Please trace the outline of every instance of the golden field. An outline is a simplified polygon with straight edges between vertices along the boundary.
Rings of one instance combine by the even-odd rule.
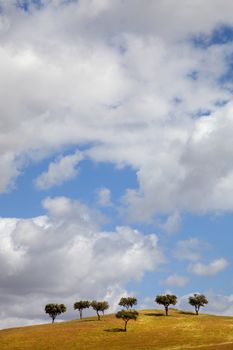
[[[96,317],[86,318],[81,321],[79,320],[42,325],[9,329],[0,331],[0,349],[3,350],[126,350],[130,349],[139,350],[163,349],[172,350],[190,349],[211,350],[233,350],[233,317],[225,317],[200,314],[199,316],[177,310],[170,310],[168,317],[164,316],[161,310],[142,310],[137,321],[129,321],[127,333],[120,331],[123,326],[123,321],[115,318],[115,315],[105,315],[100,322]]]

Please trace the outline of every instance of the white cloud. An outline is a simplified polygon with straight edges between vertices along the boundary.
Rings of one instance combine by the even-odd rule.
[[[110,189],[103,187],[104,188],[100,188],[97,192],[98,199],[97,200],[99,205],[102,206],[110,206],[112,205],[111,200],[111,193]]]
[[[233,295],[228,295],[216,294],[212,291],[209,291],[207,294],[208,299],[209,303],[206,308],[206,312],[209,312],[214,314],[221,315],[232,316],[233,314]]]
[[[171,275],[166,278],[166,279],[162,281],[162,285],[163,284],[170,286],[184,287],[188,282],[189,280],[190,279],[184,276],[177,275],[175,274],[176,275]]]
[[[209,248],[209,245],[204,242],[203,242],[196,238],[188,238],[190,239],[179,241],[177,242],[174,251],[174,255],[177,259],[182,260],[186,260],[195,261],[200,260],[202,255],[203,251]]]
[[[189,270],[191,273],[202,276],[212,276],[224,270],[228,265],[227,259],[221,258],[213,261],[208,264],[199,263],[199,262],[192,265],[190,265]]]
[[[14,153],[10,152],[5,152],[7,153],[0,154],[0,158],[1,164],[4,164],[1,171],[0,184],[0,194],[1,192],[5,192],[8,190],[12,190],[14,187],[14,181],[16,177],[20,175],[20,171],[19,168],[20,168],[17,163],[16,156]]]
[[[80,152],[76,152],[75,154],[62,157],[58,158],[55,162],[49,164],[48,171],[42,173],[35,181],[37,188],[40,189],[45,190],[57,185],[59,185],[66,181],[71,179],[77,176],[78,172],[77,168],[76,168],[78,164],[83,158],[82,154]]]
[[[205,1],[205,5],[198,3],[182,1],[175,5],[173,1],[149,1],[146,7],[139,1],[80,1],[67,4],[55,0],[43,2],[44,6],[38,11],[32,8],[30,14],[16,8],[13,1],[1,1],[2,7],[0,49],[0,78],[5,87],[0,91],[1,107],[0,155],[2,170],[0,185],[1,193],[11,187],[24,164],[23,160],[38,161],[61,151],[65,146],[89,144],[88,156],[95,161],[106,161],[121,166],[128,165],[137,172],[138,190],[128,190],[124,197],[127,214],[133,221],[150,221],[157,212],[170,215],[175,212],[190,211],[233,210],[233,202],[231,194],[233,170],[232,163],[232,102],[222,106],[216,102],[231,100],[230,91],[219,85],[219,78],[229,70],[227,56],[232,55],[232,44],[212,45],[204,49],[191,44],[189,39],[193,35],[208,34],[220,24],[232,24],[232,3],[226,0]],[[70,158],[67,172],[62,171],[58,178],[56,168],[62,167],[62,160],[51,164],[47,172],[37,179],[39,188],[47,188],[75,175],[75,166]],[[211,110],[211,116],[199,118],[194,117],[201,110]],[[190,77],[196,71],[196,80]],[[165,21],[172,15],[173,21]]]
[[[169,234],[173,234],[176,233],[179,229],[181,225],[181,217],[179,213],[176,212],[170,215],[169,215],[165,223],[160,226]]]
[[[72,309],[72,298],[83,298],[92,299],[105,297],[116,306],[117,298],[125,293],[124,285],[128,282],[134,280],[140,280],[143,276],[145,271],[152,271],[165,260],[158,246],[157,236],[153,234],[145,236],[141,233],[129,227],[118,227],[112,232],[103,232],[97,227],[98,220],[94,212],[84,205],[64,197],[49,198],[44,201],[44,206],[48,211],[48,215],[29,219],[0,218],[0,238],[1,242],[0,259],[2,268],[0,274],[1,296],[1,319],[6,319],[1,325],[6,326],[8,316],[10,326],[12,321],[10,317],[21,319],[21,324],[27,319],[44,320],[43,309],[45,302],[65,301]],[[38,301],[30,308],[30,299],[32,304],[35,297]],[[68,316],[72,317],[70,312]]]

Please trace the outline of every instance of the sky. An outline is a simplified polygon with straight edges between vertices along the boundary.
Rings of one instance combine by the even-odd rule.
[[[78,313],[72,309],[74,302],[81,299],[107,300],[111,307],[109,311],[114,313],[121,297],[131,295],[138,299],[138,308],[158,308],[154,301],[157,294],[172,293],[178,296],[177,308],[189,310],[188,297],[194,293],[204,293],[209,301],[204,312],[222,315],[233,315],[233,234],[233,22],[233,2],[229,0],[144,0],[0,0],[0,267],[0,328],[49,322],[43,307],[48,303],[65,303],[68,311],[61,319],[75,319]]]

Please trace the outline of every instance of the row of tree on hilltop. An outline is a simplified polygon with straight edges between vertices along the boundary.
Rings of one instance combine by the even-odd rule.
[[[82,319],[82,313],[83,309],[85,309],[91,307],[95,310],[97,314],[98,320],[100,320],[100,312],[104,313],[109,307],[109,305],[107,301],[97,301],[95,300],[91,301],[81,300],[74,303],[74,308],[75,310],[79,310],[80,315],[80,319]],[[45,307],[45,313],[49,314],[51,318],[53,323],[57,316],[63,313],[67,310],[66,306],[63,304],[47,304]]]
[[[167,295],[157,295],[155,299],[155,302],[159,304],[164,306],[166,317],[168,314],[168,310],[170,305],[176,305],[177,301],[177,296],[175,295],[165,294]],[[199,294],[195,293],[194,295],[189,297],[189,304],[193,306],[194,306],[196,314],[197,316],[199,313],[200,307],[204,307],[208,302],[207,298],[203,294]]]
[[[124,308],[116,313],[116,317],[123,320],[125,324],[124,331],[128,330],[127,329],[127,325],[130,320],[137,320],[139,313],[131,308],[137,304],[137,299],[134,297],[122,297],[119,302],[119,306]],[[105,310],[109,309],[109,303],[106,301],[95,301],[97,300],[89,301],[85,300],[81,300],[74,303],[74,310],[78,310],[81,321],[82,319],[83,310],[92,307],[96,312],[99,321],[100,319],[100,313],[104,314]],[[168,310],[171,305],[176,305],[177,301],[177,295],[165,294],[167,295],[156,295],[155,302],[159,304],[164,306],[166,316],[168,316]],[[51,318],[53,323],[57,316],[65,312],[66,312],[66,306],[63,304],[47,304],[45,307],[45,311]],[[208,302],[207,298],[202,294],[195,294],[189,297],[189,304],[195,307],[196,316],[199,314],[200,307],[204,307]]]

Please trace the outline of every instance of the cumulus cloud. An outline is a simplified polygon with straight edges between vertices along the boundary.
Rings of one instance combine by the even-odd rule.
[[[2,325],[6,325],[8,316],[10,325],[12,317],[22,323],[27,319],[43,320],[43,308],[46,301],[55,302],[67,302],[72,309],[71,298],[79,298],[96,299],[105,297],[115,305],[118,297],[125,293],[124,285],[128,282],[134,280],[140,280],[143,276],[145,271],[151,271],[164,261],[163,255],[158,245],[157,237],[153,234],[145,236],[140,232],[129,227],[118,227],[112,232],[100,231],[95,213],[83,204],[65,197],[47,198],[43,204],[49,215],[28,219],[0,218],[0,237],[1,241],[0,260],[2,268],[0,274],[1,296],[1,319],[5,319]],[[31,310],[29,300],[33,304],[35,297],[37,301]]]
[[[208,297],[209,304],[207,305],[206,312],[215,314],[220,315],[232,316],[233,314],[233,296],[232,294],[230,295],[216,294],[212,291],[209,291],[207,294],[207,299]]]
[[[196,238],[189,238],[189,239],[178,241],[175,246],[174,253],[173,253],[176,258],[180,260],[186,260],[195,261],[200,260],[202,255],[203,251],[208,249],[209,245]]]
[[[227,259],[221,258],[213,261],[208,264],[204,264],[199,262],[194,264],[190,265],[189,270],[191,273],[202,276],[212,276],[224,270],[228,265]]]
[[[189,280],[190,279],[184,276],[177,275],[175,274],[176,275],[171,275],[166,278],[166,279],[162,281],[162,284],[170,286],[183,287],[188,283]]]
[[[88,145],[87,153],[90,159],[114,163],[118,166],[129,166],[136,171],[138,188],[126,192],[123,200],[128,218],[134,221],[149,221],[157,212],[171,215],[175,212],[190,211],[233,210],[232,189],[232,118],[231,87],[230,82],[220,84],[221,78],[227,75],[232,48],[230,43],[211,45],[211,34],[220,24],[231,25],[232,2],[225,0],[208,0],[203,4],[181,0],[177,6],[170,0],[149,1],[146,7],[139,0],[126,2],[112,1],[42,1],[40,8],[29,1],[28,11],[24,11],[12,1],[0,1],[2,9],[0,23],[0,78],[5,87],[0,93],[1,107],[0,157],[2,168],[0,191],[3,192],[12,187],[24,164],[40,160],[58,153],[64,147],[71,146]],[[66,158],[51,163],[48,170],[37,179],[37,186],[43,190],[74,176],[75,159]],[[204,49],[191,41],[194,36],[204,38],[206,45]],[[65,161],[69,162],[67,174],[56,175],[56,168],[62,168]],[[210,116],[201,115],[209,110]],[[173,21],[167,20],[172,15]]]
[[[84,158],[80,152],[76,152],[75,154],[62,157],[58,158],[55,162],[50,163],[47,171],[42,173],[35,181],[37,188],[40,189],[45,190],[50,188],[54,186],[62,184],[64,182],[73,178],[77,175],[78,171],[76,167],[77,167],[78,163]]]

